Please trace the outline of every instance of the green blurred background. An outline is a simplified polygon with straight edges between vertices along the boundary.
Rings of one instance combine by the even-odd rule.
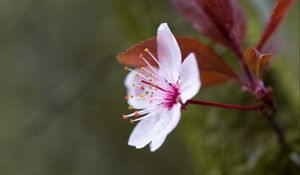
[[[211,45],[234,66],[237,66],[233,54],[196,33],[187,21],[173,9],[169,1],[113,0],[22,0],[0,0],[0,7],[0,175],[97,175],[113,175],[120,174],[124,175],[185,174],[193,175],[254,174],[295,174],[299,169],[288,154],[281,152],[273,132],[266,122],[255,112],[245,112],[194,106],[183,112],[182,119],[179,125],[157,152],[151,153],[148,148],[136,150],[126,144],[133,126],[122,120],[121,115],[128,112],[126,103],[123,98],[126,92],[123,83],[126,73],[116,60],[116,54],[136,43],[154,36],[160,23],[167,22],[174,33],[192,36]],[[266,76],[266,83],[274,88],[278,107],[278,120],[285,130],[289,143],[296,152],[300,153],[299,117],[299,0],[281,27],[280,37],[276,37],[278,51]],[[273,0],[264,1],[256,0],[250,1],[242,0],[241,2],[247,13],[249,27],[246,46],[255,44],[259,39],[264,23],[272,8]],[[233,82],[221,86],[208,89],[202,88],[197,98],[232,103],[248,104],[256,102],[248,94],[240,92],[237,84]]]

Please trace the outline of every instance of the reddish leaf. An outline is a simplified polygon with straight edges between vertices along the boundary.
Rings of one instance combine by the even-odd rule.
[[[266,26],[265,27],[263,34],[257,47],[258,50],[261,51],[269,39],[274,33],[277,29],[279,25],[287,14],[290,9],[293,5],[295,1],[296,0],[277,0],[271,16]]]
[[[235,50],[241,45],[245,37],[246,29],[246,19],[243,11],[237,4],[234,0],[172,0],[174,5],[181,13],[187,17],[187,18],[193,25],[196,30],[215,41]]]
[[[249,48],[245,51],[244,56],[246,62],[250,70],[254,76],[255,76],[256,80],[260,80],[261,77],[263,72],[269,64],[270,60],[271,60],[272,56],[271,54],[262,54],[257,50],[256,49],[251,47],[252,48]]]
[[[223,83],[229,80],[233,79],[237,79],[237,76],[231,68],[223,61],[221,57],[220,57],[208,46],[201,43],[196,40],[184,37],[175,37],[180,47],[182,54],[182,58],[186,58],[187,55],[192,52],[195,53],[200,69],[202,86],[208,86]],[[156,38],[154,38],[138,44],[128,49],[124,52],[117,55],[118,60],[122,64],[138,67],[145,66],[145,64],[142,59],[139,59],[139,54],[144,53],[144,49],[148,48],[156,58],[157,54],[156,53]],[[153,60],[146,53],[144,56],[151,64],[155,65]]]

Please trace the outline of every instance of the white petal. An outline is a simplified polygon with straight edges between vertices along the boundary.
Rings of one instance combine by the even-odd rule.
[[[150,144],[150,151],[153,152],[157,150],[164,142],[166,138],[167,135],[163,135],[159,137],[158,137],[153,140],[152,141]]]
[[[142,148],[151,142],[150,148],[154,151],[158,149],[163,143],[165,139],[166,136],[175,128],[178,123],[180,119],[180,111],[181,105],[177,104],[170,110],[165,109],[161,112],[154,114],[151,116],[140,121],[134,129],[131,134],[127,145],[134,146],[138,149]],[[157,110],[162,110],[158,108]],[[147,115],[151,115],[153,114],[149,114]]]
[[[181,105],[179,104],[175,104],[171,110],[166,110],[163,112],[162,113],[161,118],[155,128],[152,141],[150,145],[150,150],[153,151],[157,150],[163,143],[166,137],[177,125],[180,119],[180,113]]]
[[[188,99],[190,99],[197,94],[201,86],[200,75],[200,73],[195,55],[192,53],[187,56],[187,57],[183,62],[181,65],[180,72],[180,83],[181,99],[184,104]]]
[[[154,132],[153,132],[158,121],[157,122],[157,117],[151,116],[142,120],[136,125],[131,134],[129,138],[128,145],[133,146],[134,146],[138,149],[142,148],[151,142],[153,137]],[[150,115],[152,114],[147,114]]]
[[[142,73],[140,69],[135,69],[136,72],[129,72],[129,73],[125,79],[125,86],[127,89],[127,93],[128,95],[132,95],[135,98],[128,98],[128,104],[132,106],[133,108],[138,109],[143,109],[158,103],[160,102],[155,99],[152,99],[151,101],[145,98],[139,98],[140,95],[145,93],[145,91],[141,90],[142,89],[136,86],[141,85],[140,81],[140,77],[138,77],[134,74],[138,73],[140,74]],[[135,86],[137,87],[133,87],[133,84],[137,85]],[[146,85],[145,86],[146,88]]]
[[[180,49],[177,42],[175,38],[171,32],[167,24],[163,23],[159,26],[157,34],[157,49],[158,57],[160,65],[159,70],[160,74],[171,83],[175,83],[178,79],[181,61],[181,54]]]

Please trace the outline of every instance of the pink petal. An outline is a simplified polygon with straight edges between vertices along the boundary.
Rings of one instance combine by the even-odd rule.
[[[167,24],[163,23],[159,26],[157,34],[157,53],[160,65],[159,70],[162,76],[167,80],[172,83],[176,83],[178,79],[180,66],[182,60],[181,59],[181,52],[177,42],[175,38],[171,32]]]
[[[183,62],[181,65],[180,74],[180,81],[181,99],[184,104],[188,99],[190,99],[195,96],[198,92],[201,86],[200,78],[200,74],[196,58],[193,52],[187,56],[187,57]]]

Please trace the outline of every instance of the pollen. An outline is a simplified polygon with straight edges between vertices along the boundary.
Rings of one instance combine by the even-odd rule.
[[[141,70],[144,71],[146,69],[143,67],[141,67]]]
[[[131,118],[129,121],[130,124],[133,124],[134,122],[133,118],[132,120]]]
[[[132,106],[129,105],[128,108],[130,110],[132,110]]]
[[[142,94],[141,93],[140,98],[143,98],[144,96],[144,94]]]

